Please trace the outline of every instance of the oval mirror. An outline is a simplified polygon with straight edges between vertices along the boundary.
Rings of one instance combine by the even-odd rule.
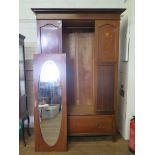
[[[43,65],[41,69],[39,83],[38,102],[40,125],[42,136],[44,140],[48,145],[52,146],[57,142],[59,135],[61,124],[61,98],[62,94],[61,93],[60,76],[60,72],[55,62],[51,60],[50,61],[46,61]]]

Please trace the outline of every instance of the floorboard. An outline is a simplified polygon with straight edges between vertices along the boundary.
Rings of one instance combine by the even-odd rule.
[[[68,140],[68,151],[66,152],[45,152],[47,153],[41,152],[35,152],[34,147],[35,149],[34,139],[34,135],[33,131],[31,131],[32,135],[31,137],[26,136],[26,141],[27,145],[25,147],[23,144],[22,140],[19,141],[19,155],[132,155],[134,154],[130,152],[128,148],[128,141],[125,140],[119,135],[116,136],[116,142],[113,142],[111,136],[102,136],[84,137],[69,137]]]

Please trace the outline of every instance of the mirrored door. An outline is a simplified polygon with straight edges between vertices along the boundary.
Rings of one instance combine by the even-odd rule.
[[[35,147],[37,151],[62,151],[66,150],[67,138],[67,133],[66,124],[67,126],[66,120],[67,122],[66,115],[66,58],[65,54],[40,54],[34,56],[34,80],[35,102]]]

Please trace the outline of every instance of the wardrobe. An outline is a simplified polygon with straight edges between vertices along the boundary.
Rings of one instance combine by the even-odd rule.
[[[43,8],[34,8],[31,10],[35,13],[37,22],[37,34],[38,50],[40,55],[57,54],[66,54],[66,124],[67,136],[75,136],[110,135],[114,137],[116,133],[116,111],[118,91],[118,65],[119,43],[119,34],[120,14],[126,9],[73,9]]]

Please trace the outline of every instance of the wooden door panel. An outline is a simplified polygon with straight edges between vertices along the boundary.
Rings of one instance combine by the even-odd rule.
[[[93,78],[94,70],[93,72],[94,62],[94,33],[65,33],[67,34],[63,34],[64,39],[63,42],[64,51],[66,52],[67,56],[67,98],[68,110],[68,114],[78,114],[83,112],[88,114],[89,113],[93,113],[93,109],[92,106],[94,105],[93,90]],[[87,107],[84,111],[84,106],[85,108],[87,104],[88,108]]]
[[[96,60],[99,61],[117,61],[118,45],[118,21],[97,20],[95,23],[95,27],[96,41]]]
[[[92,105],[93,103],[93,43],[94,41],[93,37],[93,33],[79,33],[78,36],[78,48],[77,69],[78,69],[77,78],[78,82],[77,80],[78,95],[77,93],[78,100],[77,104],[86,105]]]
[[[102,65],[97,65],[97,87],[96,104],[96,111],[98,112],[102,111],[103,112],[112,112],[114,109],[114,79],[114,74],[115,68],[113,64],[100,64]]]
[[[65,33],[67,34],[63,34],[63,44],[64,52],[65,52],[67,57],[66,58],[66,64],[67,80],[67,102],[69,108],[70,106],[75,104],[76,102],[76,81],[75,83],[76,79],[76,49],[75,51],[76,40],[75,33],[69,33],[71,34]]]
[[[58,53],[62,52],[62,21],[58,20],[39,20],[37,21],[38,29],[38,40],[41,54],[42,53]]]

